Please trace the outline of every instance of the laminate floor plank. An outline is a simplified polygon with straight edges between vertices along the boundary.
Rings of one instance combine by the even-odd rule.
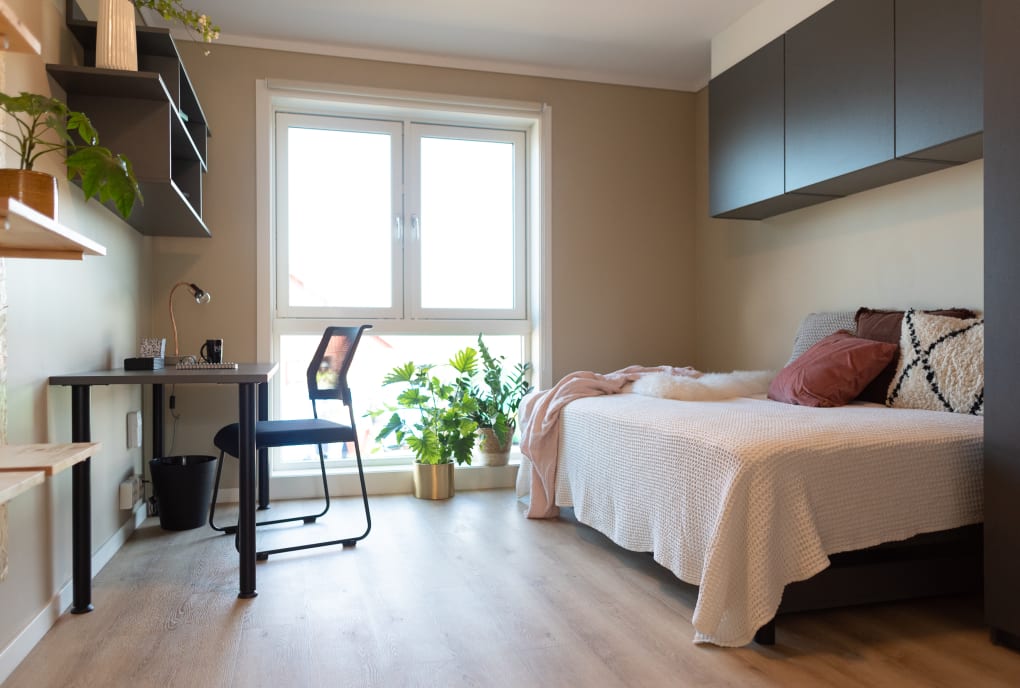
[[[258,598],[237,600],[237,557],[232,538],[205,528],[179,532],[164,531],[150,518],[94,580],[94,613],[63,616],[3,684],[3,688],[222,688],[227,686],[513,688],[540,685],[593,688],[670,686],[708,688],[987,686],[993,688],[1020,685],[1020,653],[990,644],[978,597],[925,600],[781,616],[775,646],[732,648],[694,645],[691,622],[697,588],[679,581],[645,554],[625,551],[565,513],[555,521],[529,521],[510,490],[463,492],[446,502],[428,502],[401,495],[372,497],[373,532],[354,548],[335,547],[275,555],[257,565]],[[360,500],[343,498],[316,524],[259,528],[260,547],[354,533],[364,528]],[[277,505],[262,518],[307,511],[310,503]],[[230,507],[217,514],[229,522]]]

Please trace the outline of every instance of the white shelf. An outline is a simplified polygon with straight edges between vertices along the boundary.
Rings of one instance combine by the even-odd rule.
[[[18,18],[14,12],[4,0],[0,0],[0,48],[14,52],[23,52],[41,55],[41,43],[25,26]]]
[[[48,259],[82,260],[85,255],[106,256],[106,248],[86,237],[56,222],[50,218],[9,197],[0,197],[0,257]]]

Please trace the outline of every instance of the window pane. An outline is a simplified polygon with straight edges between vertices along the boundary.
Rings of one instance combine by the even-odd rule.
[[[421,143],[421,304],[423,308],[509,309],[514,307],[514,145],[509,143],[422,137]]]
[[[387,134],[288,127],[288,174],[287,219],[289,263],[289,305],[329,307],[392,307],[391,181],[391,136]]]
[[[394,404],[396,397],[403,388],[399,385],[382,386],[382,379],[395,367],[412,360],[416,365],[427,363],[444,364],[459,350],[467,346],[477,349],[477,336],[373,335],[366,333],[362,337],[348,376],[363,459],[367,461],[400,457],[410,460],[410,451],[386,449],[375,442],[375,437],[388,420],[388,414],[375,420],[364,416],[370,409],[381,409]],[[311,404],[307,394],[306,369],[320,340],[320,335],[281,335],[280,368],[276,381],[280,388],[281,418],[304,418],[311,416]],[[517,335],[505,336],[485,335],[484,340],[492,355],[506,357],[505,370],[510,371],[523,357],[524,337]],[[318,456],[315,446],[284,448],[280,450],[280,466],[283,470],[317,466]],[[347,424],[349,420],[346,409],[338,402],[318,402],[320,417]],[[328,460],[354,459],[354,445],[332,445],[325,448]],[[435,371],[440,376],[453,375],[452,370],[444,366]]]

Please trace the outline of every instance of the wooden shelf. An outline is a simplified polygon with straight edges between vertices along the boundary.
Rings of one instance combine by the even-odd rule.
[[[0,446],[0,477],[11,471],[37,470],[43,472],[47,478],[93,456],[101,448],[101,443],[93,442],[78,442],[80,443],[10,445]]]
[[[41,56],[41,43],[24,25],[5,1],[0,0],[0,45],[5,40],[7,44],[2,49],[14,52],[30,53]]]
[[[62,225],[10,197],[0,197],[0,218],[3,222],[0,228],[0,257],[48,259],[82,260],[85,255],[106,256],[105,247]]]
[[[0,473],[0,505],[5,503],[34,486],[42,484],[45,478],[45,474],[41,471],[21,471],[17,472],[10,472]]]

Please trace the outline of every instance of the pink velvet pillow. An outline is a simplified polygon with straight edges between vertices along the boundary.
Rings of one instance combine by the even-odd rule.
[[[814,407],[830,407],[841,406],[856,398],[867,385],[884,369],[898,352],[897,344],[875,341],[856,337],[843,329],[816,343],[780,372],[769,385],[768,398],[781,402]]]

